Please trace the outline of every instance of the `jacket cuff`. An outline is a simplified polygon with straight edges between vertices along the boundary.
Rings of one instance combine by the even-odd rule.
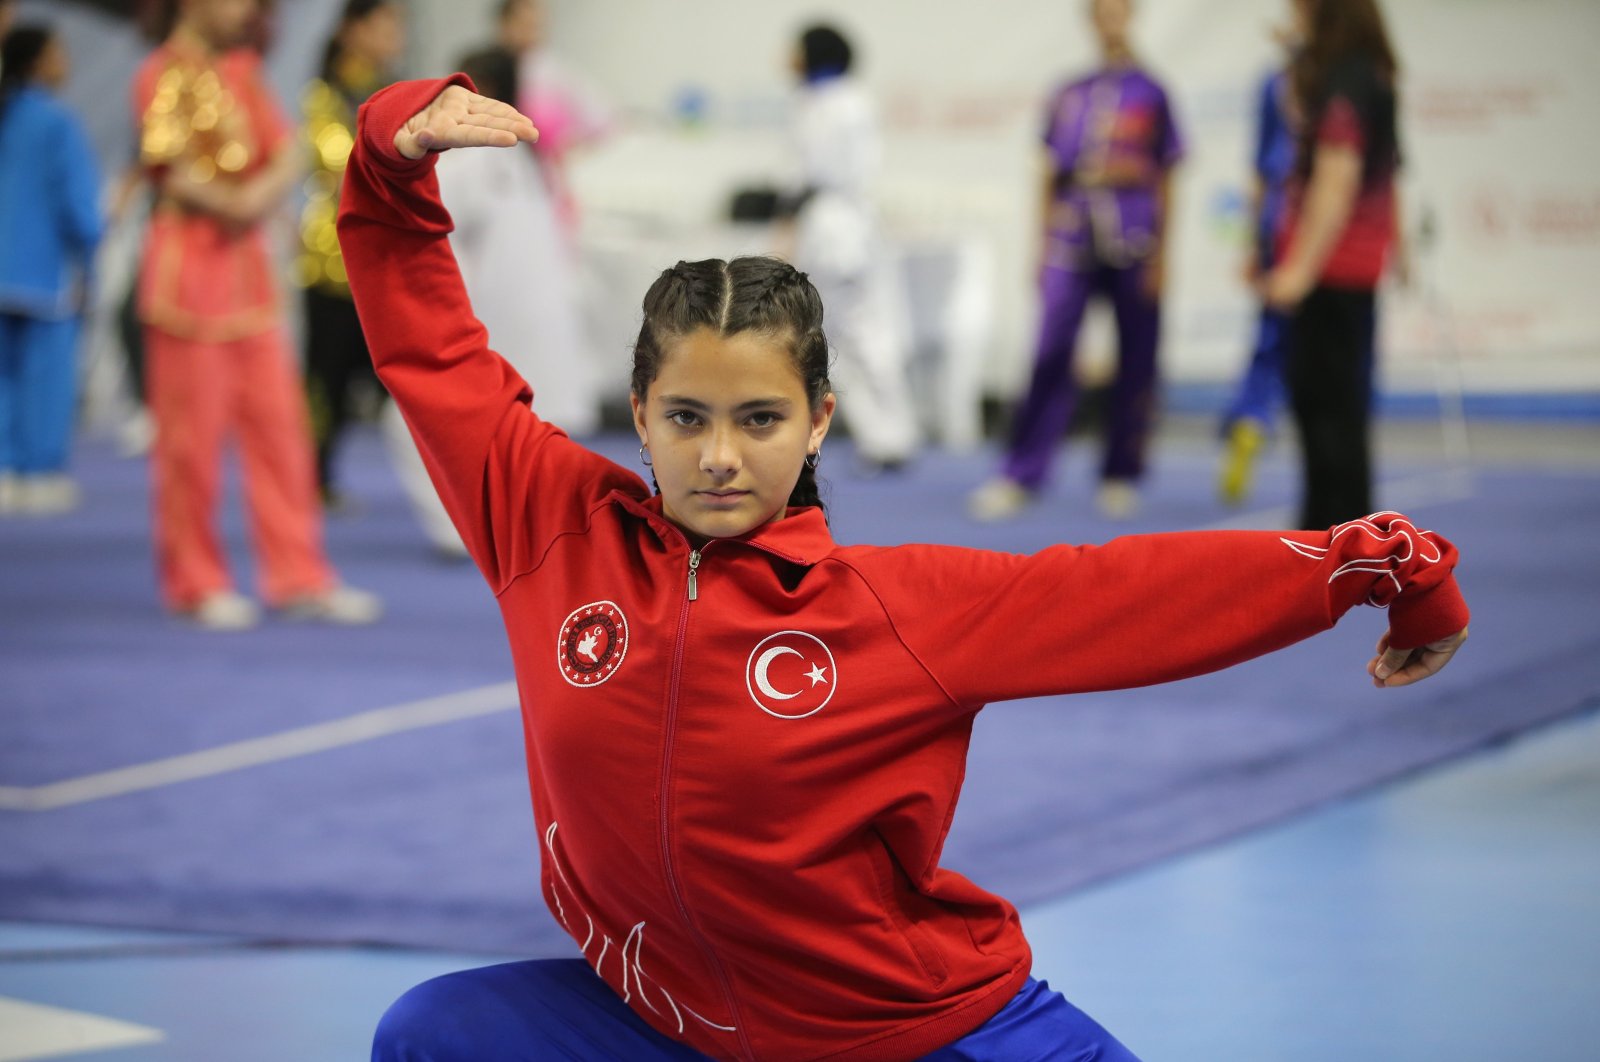
[[[1389,606],[1390,646],[1397,649],[1414,649],[1454,634],[1469,625],[1470,613],[1455,577],[1452,573],[1441,583],[1421,593],[1402,593]]]

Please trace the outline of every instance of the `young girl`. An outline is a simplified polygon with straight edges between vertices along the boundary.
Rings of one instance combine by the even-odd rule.
[[[1102,69],[1062,87],[1052,98],[1044,129],[1043,240],[1039,274],[1042,314],[1032,377],[1015,414],[1002,471],[972,494],[968,509],[976,520],[1010,519],[1031,502],[1044,483],[1077,399],[1073,364],[1079,328],[1090,297],[1104,293],[1112,302],[1118,334],[1117,369],[1109,400],[1098,504],[1105,516],[1126,519],[1135,509],[1155,400],[1160,313],[1172,172],[1184,150],[1164,87],[1135,60],[1130,41],[1131,0],[1089,0],[1089,14],[1101,51]]]
[[[0,46],[0,286],[0,514],[13,511],[42,514],[65,511],[76,505],[78,489],[66,471],[76,396],[76,348],[89,268],[104,227],[99,209],[98,166],[81,120],[53,95],[66,82],[69,58],[57,34],[42,26],[20,26],[6,33]]]
[[[1276,266],[1263,283],[1265,302],[1291,316],[1286,377],[1302,448],[1304,483],[1300,527],[1318,528],[1368,511],[1372,492],[1370,414],[1378,284],[1397,238],[1396,177],[1400,161],[1397,90],[1398,63],[1376,0],[1311,0],[1307,42],[1290,67],[1295,105],[1305,115]]]
[[[338,510],[343,500],[337,484],[336,456],[353,415],[352,400],[358,388],[375,386],[365,340],[348,287],[335,231],[339,187],[353,137],[356,108],[376,90],[393,80],[392,68],[405,51],[405,26],[401,6],[391,0],[346,0],[335,30],[326,45],[320,75],[308,85],[303,100],[310,173],[305,183],[307,198],[301,213],[301,250],[296,263],[297,280],[303,289],[306,335],[305,372],[319,488],[325,506]]]
[[[989,701],[1162,682],[1229,665],[1323,630],[1355,603],[1389,606],[1390,629],[1367,668],[1378,686],[1401,686],[1436,672],[1464,639],[1467,612],[1452,575],[1455,548],[1391,512],[1318,533],[1196,533],[1124,538],[1101,547],[1058,546],[1029,557],[939,546],[841,547],[831,539],[814,478],[833,413],[820,299],[803,274],[772,258],[679,263],[647,292],[631,382],[640,457],[658,486],[578,446],[532,411],[530,387],[485,343],[451,255],[431,152],[530,139],[534,128],[509,106],[475,95],[457,79],[399,84],[364,106],[341,207],[340,238],[377,367],[416,435],[441,495],[502,607],[521,692],[544,899],[584,958],[516,963],[444,976],[409,992],[382,1019],[374,1059],[932,1059],[1133,1057],[1096,1024],[1030,976],[1030,953],[1012,906],[938,865],[977,711]]]

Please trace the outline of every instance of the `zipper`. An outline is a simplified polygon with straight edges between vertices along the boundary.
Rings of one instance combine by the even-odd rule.
[[[716,977],[745,1058],[755,1058],[726,973],[720,961],[691,917],[682,895],[671,853],[670,789],[679,694],[683,669],[690,605],[698,597],[697,570],[701,561],[701,551],[690,549],[686,591],[681,607],[671,666],[666,719],[666,738],[663,748],[660,786],[658,796],[660,853],[668,892],[683,924],[700,951],[703,959]]]

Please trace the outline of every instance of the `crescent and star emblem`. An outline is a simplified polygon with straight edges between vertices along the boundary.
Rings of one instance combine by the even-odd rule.
[[[837,673],[831,651],[821,640],[805,632],[784,631],[762,640],[752,652],[747,665],[747,686],[753,700],[767,713],[782,718],[803,718],[820,710],[832,698]]]

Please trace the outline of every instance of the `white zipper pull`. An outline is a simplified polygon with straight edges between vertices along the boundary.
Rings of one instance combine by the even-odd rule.
[[[701,553],[697,550],[691,550],[689,557],[688,588],[688,600],[693,601],[697,600],[698,595],[697,578],[697,570],[701,561]]]

